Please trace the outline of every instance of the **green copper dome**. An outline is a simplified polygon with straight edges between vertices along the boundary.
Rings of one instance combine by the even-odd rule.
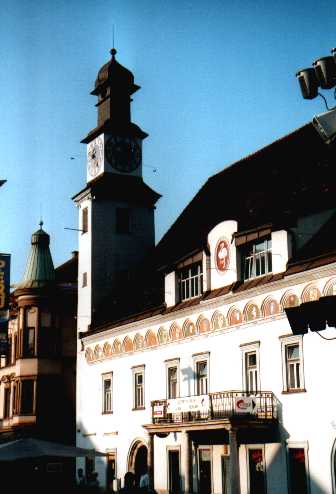
[[[52,284],[55,280],[55,272],[51,254],[49,249],[50,239],[49,235],[42,229],[43,222],[41,220],[40,225],[40,229],[32,234],[31,245],[31,251],[27,263],[23,281],[16,288],[40,288]]]

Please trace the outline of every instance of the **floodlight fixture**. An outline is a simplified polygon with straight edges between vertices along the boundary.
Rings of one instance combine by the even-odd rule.
[[[301,70],[296,73],[296,76],[298,80],[302,94],[304,99],[311,99],[315,98],[318,94],[318,81],[316,77],[315,70],[312,68],[307,68]]]
[[[336,84],[336,65],[334,57],[330,56],[326,56],[319,59],[313,62],[313,65],[318,82],[319,86],[323,89],[329,89],[333,88]]]

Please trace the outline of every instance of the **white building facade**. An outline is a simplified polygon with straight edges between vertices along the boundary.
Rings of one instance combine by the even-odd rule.
[[[129,270],[150,251],[153,241],[153,208],[158,195],[142,184],[136,200],[103,191],[89,178],[88,187],[75,197],[80,213],[77,385],[77,445],[106,452],[106,459],[87,460],[85,467],[98,471],[100,482],[113,491],[127,471],[134,471],[137,480],[148,470],[151,483],[159,494],[178,493],[220,494],[301,493],[319,494],[335,492],[336,399],[332,389],[332,377],[335,373],[335,340],[325,340],[333,337],[334,329],[328,328],[322,333],[294,334],[284,309],[298,307],[336,295],[336,246],[327,242],[333,233],[335,211],[331,191],[324,192],[331,168],[330,152],[309,125],[236,164],[209,180],[156,248],[153,255],[164,282],[164,300],[139,314],[115,318],[114,297],[107,301],[108,319],[98,320],[109,282],[117,292],[122,271]],[[292,166],[286,157],[307,142],[306,154],[311,158],[305,179],[297,183],[294,178],[283,191],[279,190]],[[130,165],[116,171],[101,164],[102,178],[110,186],[118,172],[128,179],[141,169]],[[248,175],[265,171],[276,183],[267,192],[256,190]],[[322,172],[311,149],[323,155],[325,166]],[[100,127],[85,140],[89,146],[101,131]],[[129,214],[138,215],[135,229],[129,221]],[[122,219],[115,210],[122,207],[129,209]],[[106,160],[121,159],[116,150]],[[112,219],[116,217],[123,232],[114,227]],[[215,197],[216,186],[224,196]],[[233,198],[235,187],[242,190]],[[244,175],[245,187],[240,184]],[[316,203],[310,200],[315,193]]]

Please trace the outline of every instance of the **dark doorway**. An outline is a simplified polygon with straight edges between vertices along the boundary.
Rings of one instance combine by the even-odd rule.
[[[114,452],[109,452],[107,458],[107,462],[106,481],[107,491],[110,492],[114,492],[113,483],[113,482],[116,477],[116,453]]]
[[[141,446],[137,449],[134,464],[134,471],[136,479],[136,485],[139,486],[140,478],[141,476],[147,472],[147,447],[143,445],[144,446]]]
[[[199,492],[203,494],[211,494],[212,488],[211,464],[211,449],[199,449]]]
[[[260,447],[255,449],[248,449],[249,467],[249,481],[250,487],[249,494],[265,494],[266,490],[264,466],[264,462],[263,451]]]
[[[168,450],[168,470],[169,494],[180,494],[180,465],[179,450]]]
[[[231,458],[227,455],[228,456],[221,456],[222,479],[222,494],[228,494],[229,492],[229,458]]]
[[[303,494],[307,494],[307,487],[306,464],[305,452],[304,448],[289,448],[288,452],[289,460],[290,494],[298,493]]]

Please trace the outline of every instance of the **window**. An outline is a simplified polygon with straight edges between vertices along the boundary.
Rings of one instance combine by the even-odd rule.
[[[308,489],[307,474],[308,468],[307,451],[307,447],[301,444],[293,445],[289,444],[288,447],[288,463],[289,485],[289,490],[290,494],[300,493],[301,494],[308,494]]]
[[[202,362],[197,362],[196,366],[197,392],[198,395],[207,394],[208,386],[208,378],[207,361],[200,361]]]
[[[15,415],[17,414],[17,384],[15,381],[13,384],[12,402],[12,414]]]
[[[288,337],[282,340],[282,350],[283,372],[284,392],[304,391],[303,355],[302,342],[302,337],[293,336],[295,337]]]
[[[25,380],[21,382],[21,404],[20,411],[21,415],[28,414],[26,415],[33,414],[34,410],[34,380]]]
[[[11,391],[9,386],[8,386],[4,388],[4,404],[3,417],[4,419],[9,418],[10,414],[10,405]]]
[[[88,231],[88,209],[86,206],[82,211],[82,234],[87,233]]]
[[[105,374],[102,376],[103,394],[103,413],[112,413],[112,373],[108,373],[110,374]]]
[[[201,354],[197,354],[193,355],[194,364],[195,382],[195,394],[200,395],[207,394],[209,386],[208,387],[209,373],[209,359],[210,353],[203,353]]]
[[[202,263],[196,263],[182,269],[178,273],[178,278],[180,301],[182,301],[196,297],[202,294],[203,290],[203,282]]]
[[[130,233],[130,226],[131,210],[128,208],[116,208],[116,233],[122,234],[126,234]]]
[[[35,355],[35,327],[26,327],[24,331],[23,352],[23,356],[26,357],[34,357]]]
[[[86,287],[87,285],[87,272],[83,272],[82,277],[82,287]]]
[[[134,395],[134,409],[143,409],[144,407],[144,366],[140,367],[133,368],[133,375]]]
[[[241,248],[242,262],[242,271],[243,279],[245,280],[261,276],[268,273],[272,271],[272,262],[271,239],[266,239],[264,240],[250,243]]]
[[[260,388],[259,367],[259,350],[260,342],[254,342],[241,345],[242,354],[243,374],[243,390],[254,394],[258,392]]]
[[[246,387],[247,391],[253,392],[254,390],[256,393],[258,386],[258,378],[257,363],[257,359],[256,352],[254,351],[252,352],[247,352],[245,355],[246,377]]]
[[[166,361],[166,372],[167,394],[167,399],[176,399],[179,395],[179,359],[170,360],[172,359]]]

